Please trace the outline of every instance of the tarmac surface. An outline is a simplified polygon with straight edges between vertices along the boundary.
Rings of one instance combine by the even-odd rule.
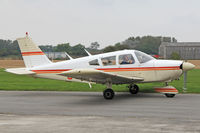
[[[165,132],[193,132],[200,133],[200,95],[196,94],[180,94],[173,98],[166,98],[164,95],[156,93],[140,93],[136,95],[132,95],[128,93],[116,93],[114,100],[105,100],[100,92],[51,92],[29,91],[0,91],[0,133],[13,133],[17,132],[24,133],[33,133],[40,132],[45,133],[54,132],[58,133],[75,132],[85,132],[90,133],[99,132],[103,133],[112,132],[116,133],[129,132],[146,132],[150,133]]]

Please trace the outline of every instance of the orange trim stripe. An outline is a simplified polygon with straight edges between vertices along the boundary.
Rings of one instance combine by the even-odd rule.
[[[41,51],[37,51],[39,52],[24,52],[20,53],[23,55],[21,56],[26,56],[39,55],[43,55],[45,54]]]
[[[127,68],[99,68],[96,70],[101,70],[107,72],[113,72],[128,71],[146,71],[161,70],[178,70],[181,68],[178,66],[174,66],[176,67],[143,67]],[[58,69],[54,70],[33,70],[31,71],[35,72],[39,74],[46,73],[62,73],[62,72],[71,70],[73,69]]]
[[[143,67],[129,68],[101,68],[96,70],[102,70],[106,72],[111,72],[126,71],[146,71],[161,70],[178,70],[181,68],[178,66],[174,66],[176,67]]]
[[[156,88],[155,91],[160,92],[177,92],[179,91],[175,88]]]
[[[46,74],[51,73],[62,73],[62,72],[71,70],[73,69],[59,69],[61,70],[57,69],[59,70],[33,70],[31,71],[38,73],[36,74],[41,74],[45,73],[43,74],[48,73]]]

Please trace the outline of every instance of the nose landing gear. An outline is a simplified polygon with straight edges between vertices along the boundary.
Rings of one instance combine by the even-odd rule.
[[[176,95],[174,94],[173,94],[165,93],[165,96],[169,98],[172,98]]]
[[[167,86],[163,87],[155,87],[155,91],[161,93],[166,94],[164,95],[168,98],[173,98],[178,92],[178,91],[175,87],[171,86]]]

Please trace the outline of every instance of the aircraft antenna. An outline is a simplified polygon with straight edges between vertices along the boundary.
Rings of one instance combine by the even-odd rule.
[[[66,52],[65,51],[66,56],[68,56],[70,60],[74,59]]]
[[[85,49],[84,49],[86,53],[90,56],[93,56]]]

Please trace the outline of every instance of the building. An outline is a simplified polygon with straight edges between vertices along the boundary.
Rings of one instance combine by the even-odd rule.
[[[44,52],[47,56],[49,59],[66,59],[66,56],[65,52]]]
[[[160,57],[163,57],[165,59],[170,59],[173,53],[175,53],[179,55],[181,59],[186,60],[199,60],[200,58],[200,42],[182,42],[174,43],[162,42],[162,43],[159,48],[159,53]]]

